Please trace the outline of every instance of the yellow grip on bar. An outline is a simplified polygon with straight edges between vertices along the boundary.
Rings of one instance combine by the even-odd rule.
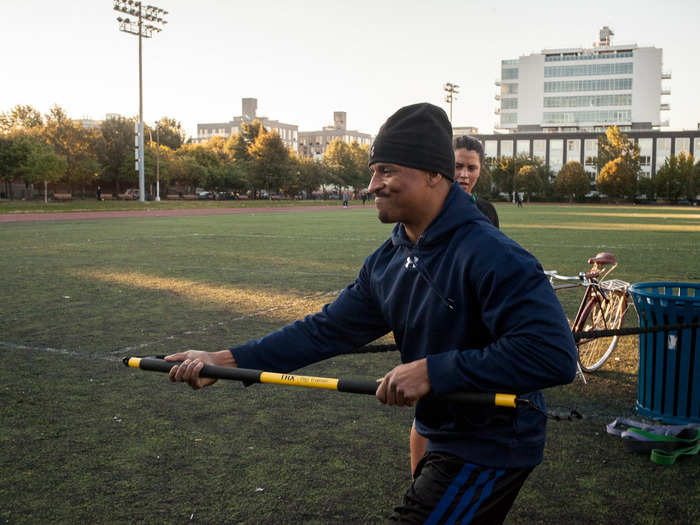
[[[322,389],[337,390],[339,380],[335,378],[327,378],[295,375],[291,374],[283,374],[268,372],[262,372],[260,375],[260,382],[262,383],[286,385],[304,387],[317,388]]]
[[[496,406],[514,408],[516,407],[516,396],[511,394],[496,393],[495,396],[494,403]]]
[[[130,357],[128,360],[128,366],[134,368],[139,368],[140,366],[141,358],[135,357]]]

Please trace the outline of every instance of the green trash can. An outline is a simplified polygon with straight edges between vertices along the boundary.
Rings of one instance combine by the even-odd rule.
[[[700,423],[700,327],[643,334],[639,335],[639,358],[637,410],[642,416],[675,424]],[[700,319],[700,283],[662,282],[634,283],[629,290],[640,318],[640,327],[667,326],[698,323]]]

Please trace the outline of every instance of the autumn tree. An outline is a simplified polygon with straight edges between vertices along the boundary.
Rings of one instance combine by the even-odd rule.
[[[490,169],[487,162],[484,162],[480,169],[480,174],[476,184],[473,189],[473,194],[487,199],[493,197],[493,182]]]
[[[636,193],[637,181],[637,174],[622,156],[608,162],[601,171],[598,177],[597,184],[599,191],[606,194],[614,199],[626,198],[630,199],[634,197]]]
[[[134,120],[124,118],[109,118],[103,122],[100,128],[96,142],[96,155],[102,169],[101,177],[114,183],[116,192],[120,193],[121,182],[135,182],[136,173],[134,167]]]
[[[323,163],[312,158],[297,158],[292,169],[297,171],[297,181],[300,190],[306,192],[306,198],[311,198],[313,191],[319,188],[324,181],[324,174],[325,168]]]
[[[56,153],[66,158],[67,166],[65,180],[73,194],[75,184],[84,185],[94,173],[95,163],[95,144],[98,137],[96,133],[88,129],[84,129],[70,119],[62,108],[54,105],[46,117],[45,133],[49,141],[54,147]]]
[[[22,176],[22,168],[26,163],[31,150],[30,144],[25,134],[21,133],[14,133],[11,135],[0,135],[0,179],[5,185],[7,195],[10,199],[14,198],[12,188],[12,184]]]
[[[160,182],[160,194],[167,193],[167,189],[170,179],[170,174],[169,170],[173,153],[171,149],[167,146],[162,144],[159,145],[155,142],[145,144],[144,157],[144,174],[145,182],[149,189],[149,193],[154,196],[159,194],[155,187],[156,183]]]
[[[663,166],[657,172],[653,180],[656,194],[668,200],[676,201],[683,197],[694,199],[695,196],[691,194],[692,181],[694,173],[693,158],[689,153],[682,152],[678,155],[672,155],[665,159]]]
[[[67,162],[65,157],[56,154],[53,147],[49,144],[40,135],[36,134],[26,140],[29,149],[29,153],[24,164],[21,169],[22,177],[26,186],[32,185],[38,183],[43,182],[44,203],[48,201],[48,191],[47,187],[48,183],[57,182],[62,178],[66,171],[67,167]]]
[[[155,130],[158,134],[158,142],[162,145],[166,146],[171,150],[177,150],[185,143],[186,134],[180,122],[173,118],[167,117],[163,117],[155,123]],[[155,138],[155,133],[153,135]]]
[[[580,162],[575,161],[571,161],[561,168],[557,176],[555,182],[555,188],[556,192],[568,198],[570,203],[575,199],[580,199],[590,191],[590,180],[583,167]]]
[[[350,146],[351,155],[353,162],[353,172],[350,185],[357,191],[368,187],[371,177],[368,167],[369,155],[369,145],[361,145],[356,141],[351,141]]]
[[[688,189],[688,200],[695,201],[700,193],[700,160],[694,166],[693,170],[692,175],[689,180]]]
[[[538,192],[542,187],[542,181],[536,167],[530,164],[528,164],[521,167],[514,179],[514,184],[516,191],[524,191],[527,196],[527,201],[530,202],[532,194]]]
[[[523,166],[529,165],[533,165],[534,161],[524,154],[521,154],[514,157],[502,157],[494,162],[491,171],[492,177],[498,191],[511,194],[515,191],[515,177]]]
[[[276,132],[262,132],[257,137],[249,150],[251,157],[249,173],[249,179],[254,189],[266,188],[268,195],[276,193],[289,183],[290,171],[290,153],[279,136]]]
[[[349,144],[339,139],[334,139],[327,147],[323,157],[323,162],[330,177],[330,182],[339,187],[343,187],[350,186],[353,181],[356,169],[355,159],[353,158],[353,154]]]
[[[9,134],[14,132],[27,131],[42,128],[44,123],[41,113],[29,105],[17,105],[8,112],[4,113],[0,113],[0,133]]]
[[[625,165],[625,172],[634,174],[635,178],[639,175],[640,170],[639,147],[632,141],[628,139],[627,135],[621,132],[617,126],[612,126],[607,128],[604,135],[599,138],[598,143],[598,154],[596,164],[599,171],[611,161],[620,158]]]

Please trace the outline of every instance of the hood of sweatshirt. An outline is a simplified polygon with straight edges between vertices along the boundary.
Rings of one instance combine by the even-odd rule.
[[[441,243],[444,238],[450,236],[458,228],[466,224],[478,221],[488,223],[489,221],[478,208],[475,203],[457,183],[453,183],[441,210],[417,240],[415,244],[408,238],[403,224],[399,223],[392,230],[391,241],[395,247],[404,246],[411,248],[427,248]]]

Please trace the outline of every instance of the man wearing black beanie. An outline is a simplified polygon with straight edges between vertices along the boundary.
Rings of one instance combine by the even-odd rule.
[[[441,399],[439,395],[457,391],[514,392],[540,406],[545,404],[539,389],[573,381],[576,370],[576,349],[566,317],[539,263],[526,251],[490,224],[468,195],[453,182],[455,166],[451,127],[444,110],[426,103],[402,107],[382,125],[370,151],[369,164],[372,176],[368,190],[373,193],[380,221],[396,223],[390,238],[366,259],[354,283],[320,311],[264,337],[218,352],[186,351],[165,358],[183,363],[171,369],[170,380],[186,382],[196,390],[216,380],[198,377],[203,364],[210,364],[286,372],[356,349],[392,331],[403,361],[383,377],[375,395],[384,404],[416,407],[415,429],[427,439],[427,451],[416,468],[413,482],[389,520],[401,523],[446,523],[501,524],[530,471],[541,461],[545,442],[545,416],[534,410],[463,405]]]

